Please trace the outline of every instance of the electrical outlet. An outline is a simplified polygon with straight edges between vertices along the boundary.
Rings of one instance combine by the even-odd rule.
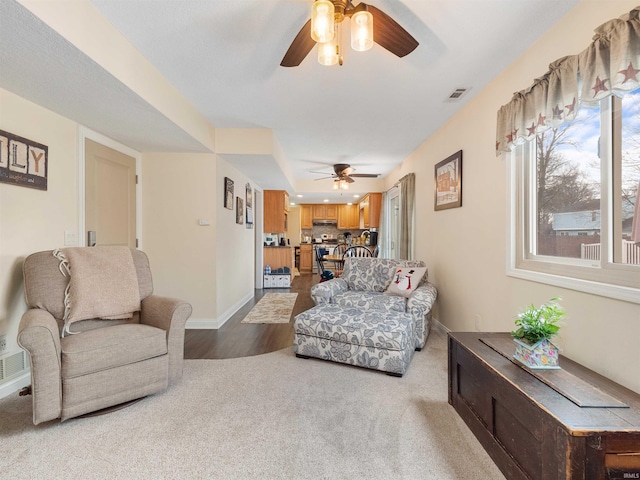
[[[482,331],[482,318],[480,314],[475,314],[475,318],[474,316],[475,322],[475,330],[478,331]]]
[[[6,335],[2,335],[1,337],[0,335],[0,354],[4,353],[6,351],[7,347],[7,340]]]

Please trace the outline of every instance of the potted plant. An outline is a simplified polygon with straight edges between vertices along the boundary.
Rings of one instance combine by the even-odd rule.
[[[558,323],[567,314],[557,302],[561,298],[555,297],[548,302],[537,308],[532,304],[523,312],[518,314],[515,323],[517,329],[511,332],[516,344],[515,358],[522,363],[530,368],[537,369],[556,369],[560,368],[558,364],[559,349],[551,340],[558,332],[560,327]]]

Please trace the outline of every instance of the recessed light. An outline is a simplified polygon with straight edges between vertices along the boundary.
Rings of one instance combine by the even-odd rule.
[[[353,196],[354,198],[358,198],[361,196],[357,194],[354,194]]]
[[[299,198],[303,198],[303,195],[301,194],[297,194],[296,197]]]
[[[328,199],[324,199],[323,201],[328,203],[330,201]]]
[[[291,202],[290,201],[290,206],[295,206],[296,204],[297,203]]]
[[[348,202],[347,205],[353,205],[353,203],[352,202]]]

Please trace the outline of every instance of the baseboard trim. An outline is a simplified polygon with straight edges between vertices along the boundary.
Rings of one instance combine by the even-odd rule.
[[[19,376],[11,380],[0,386],[0,399],[4,398],[12,394],[17,392],[31,383],[30,371],[26,371],[26,372]]]
[[[445,334],[445,335],[451,332],[451,330],[437,320],[436,318],[432,317],[433,327],[436,330],[440,333]]]
[[[235,313],[254,297],[255,293],[251,291],[228,309],[216,319],[200,318],[191,318],[186,322],[185,329],[218,329],[224,325]]]

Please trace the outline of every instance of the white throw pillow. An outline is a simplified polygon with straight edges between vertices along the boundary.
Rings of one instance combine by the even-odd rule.
[[[384,293],[390,295],[397,295],[405,297],[409,297],[418,286],[427,269],[426,267],[402,267],[397,269],[390,284]]]

